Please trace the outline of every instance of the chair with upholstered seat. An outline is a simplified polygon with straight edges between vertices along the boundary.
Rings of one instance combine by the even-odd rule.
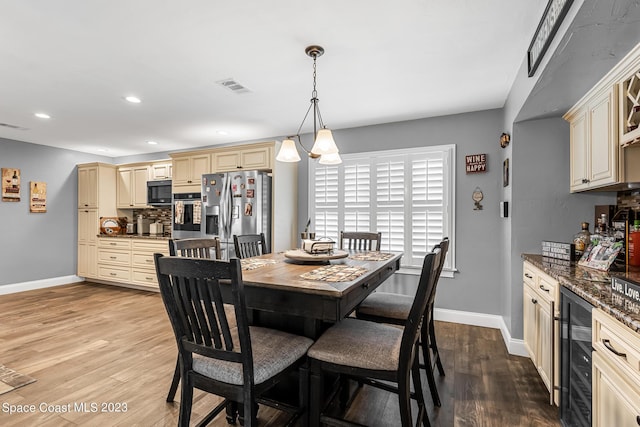
[[[240,259],[248,258],[270,253],[268,246],[267,248],[264,232],[259,234],[241,235],[233,235],[236,257]]]
[[[172,256],[178,256],[200,258],[217,259],[221,259],[221,251],[219,238],[202,238],[172,239],[169,240],[169,254]],[[180,378],[179,360],[177,360],[171,385],[166,401],[173,402],[179,384]]]
[[[348,232],[340,231],[339,244],[339,249],[361,250],[380,251],[381,241],[382,237],[380,232]],[[344,244],[346,239],[346,245]]]
[[[182,384],[179,421],[180,426],[189,426],[194,388],[224,397],[224,401],[212,410],[200,423],[205,425],[233,401],[242,405],[239,410],[244,426],[256,426],[257,402],[293,412],[291,423],[295,421],[307,407],[307,373],[300,373],[299,392],[299,408],[276,404],[268,399],[262,400],[260,396],[282,379],[289,376],[292,370],[301,368],[306,360],[306,352],[312,343],[311,339],[268,328],[249,326],[240,259],[225,261],[180,257],[167,257],[156,253],[154,257],[161,295],[175,335],[179,353]],[[235,327],[227,315],[223,302],[222,295],[229,286],[236,318]]]
[[[437,345],[434,324],[433,312],[436,289],[439,277],[442,270],[449,245],[449,239],[445,237],[435,248],[440,248],[441,252],[440,262],[437,269],[433,293],[433,297],[427,307],[423,321],[424,326],[421,330],[420,345],[423,354],[424,366],[428,382],[434,405],[441,406],[440,400],[435,381],[433,371],[436,365],[441,376],[445,375]],[[408,317],[415,297],[400,294],[383,292],[374,292],[366,298],[356,309],[356,317],[360,319],[389,324],[403,325]]]
[[[335,420],[330,417],[322,415],[323,397],[323,378],[325,373],[330,372],[398,393],[401,425],[407,427],[412,424],[411,407],[410,398],[416,398],[418,405],[417,424],[421,422],[425,426],[429,426],[420,379],[417,345],[422,318],[431,297],[441,254],[440,249],[436,249],[425,257],[417,291],[409,315],[402,328],[387,324],[372,322],[354,318],[345,318],[327,330],[308,350],[311,378],[310,411],[310,426],[318,426],[321,422],[332,425],[346,425],[344,420]],[[391,382],[397,384],[396,389],[379,381]],[[409,390],[412,377],[414,393]]]

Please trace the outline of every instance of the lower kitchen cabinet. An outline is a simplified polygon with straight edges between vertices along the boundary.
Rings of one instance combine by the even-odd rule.
[[[142,286],[157,289],[158,287],[153,256],[156,252],[168,255],[168,241],[163,239],[107,238],[100,238],[98,245],[98,255],[97,278],[114,284]]]
[[[640,425],[640,337],[632,332],[618,321],[602,311],[593,309],[592,322],[592,343],[593,347],[592,384],[592,426],[597,427],[619,426],[623,427]]]
[[[523,332],[524,344],[542,380],[550,392],[550,403],[559,405],[559,398],[558,387],[560,379],[559,371],[560,361],[559,336],[559,325],[557,320],[559,316],[559,285],[557,281],[531,264],[525,261],[523,265]]]

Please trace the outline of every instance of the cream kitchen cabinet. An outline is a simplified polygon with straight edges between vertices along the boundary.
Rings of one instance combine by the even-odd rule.
[[[592,358],[592,426],[597,427],[620,426],[635,426],[640,425],[640,336],[600,309],[594,309],[592,313],[592,343],[594,351]]]
[[[169,161],[164,161],[160,162],[154,162],[150,164],[149,169],[149,180],[165,180],[172,179],[172,163]]]
[[[147,182],[149,179],[149,167],[147,164],[122,167],[118,167],[117,176],[117,208],[122,209],[144,208],[147,207]]]
[[[116,167],[112,165],[100,163],[91,163],[87,164],[78,165],[78,208],[99,208],[109,210],[115,215],[115,197],[116,193],[115,186],[115,179]],[[101,212],[101,216],[111,216],[111,214]]]
[[[98,249],[97,279],[118,285],[149,288],[157,291],[158,287],[153,254],[158,253],[169,254],[167,239],[146,239],[105,237],[107,238],[99,238]]]
[[[523,335],[525,347],[540,376],[550,393],[550,403],[559,404],[559,395],[556,388],[559,384],[559,364],[560,360],[559,341],[559,324],[557,320],[559,316],[559,285],[557,281],[528,262],[523,262]]]
[[[176,193],[201,192],[201,184],[200,180],[202,175],[211,172],[211,154],[208,150],[207,152],[194,152],[186,154],[182,153],[172,154],[173,174],[172,182],[173,192]]]
[[[271,170],[273,166],[273,157],[274,143],[265,143],[263,144],[254,144],[246,146],[240,146],[216,150],[212,155],[213,163],[213,172],[226,172],[240,169],[249,170]]]
[[[77,272],[78,276],[86,278],[96,278],[98,274],[97,265],[97,249],[99,229],[99,218],[105,216],[116,216],[116,191],[115,187],[116,167],[112,165],[99,163],[78,165],[78,213]]]
[[[570,122],[570,188],[572,192],[581,191],[603,187],[618,183],[620,167],[619,163],[620,149],[617,139],[617,113],[616,92],[612,85],[593,94],[578,108],[567,113],[564,118]]]

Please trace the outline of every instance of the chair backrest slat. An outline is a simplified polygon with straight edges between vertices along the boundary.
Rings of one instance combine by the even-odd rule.
[[[171,256],[177,256],[197,258],[217,259],[221,259],[221,253],[220,240],[217,238],[202,238],[180,239],[173,239],[169,240],[169,252]]]
[[[160,254],[154,254],[161,294],[175,334],[181,356],[186,357],[192,352],[230,361],[247,363],[243,370],[253,375],[250,340],[243,289],[240,263],[238,259],[226,261],[185,257],[166,257]],[[230,286],[233,299],[235,322],[230,321],[224,308],[222,286]],[[234,326],[238,328],[237,334],[231,334]],[[233,335],[237,336],[238,342],[233,340]]]
[[[259,234],[241,235],[234,235],[234,246],[237,258],[241,259],[258,256],[265,254],[270,253],[270,249],[267,247],[264,232]]]
[[[347,249],[354,250],[359,250],[380,251],[381,241],[381,232],[347,232],[341,231],[339,241],[339,249],[344,249],[344,241],[347,240]]]

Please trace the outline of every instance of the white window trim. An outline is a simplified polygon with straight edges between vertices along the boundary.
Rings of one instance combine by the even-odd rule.
[[[445,207],[449,209],[443,214],[447,221],[443,235],[450,238],[451,243],[447,255],[448,261],[442,272],[442,277],[452,277],[456,271],[455,228],[455,190],[456,186],[455,179],[456,175],[455,171],[456,163],[456,148],[455,144],[446,144],[448,145],[430,146],[406,149],[385,150],[370,152],[364,152],[340,155],[344,160],[384,155],[386,156],[409,155],[421,153],[431,153],[436,152],[445,153],[445,188],[443,189],[447,202]],[[317,161],[309,159],[308,162],[309,169],[308,190],[308,210],[310,218],[315,218],[315,209],[313,196],[315,195],[314,182],[315,171],[317,166]],[[412,266],[403,266],[398,272],[405,274],[418,275],[422,272],[420,268]],[[339,207],[340,211],[344,207]]]

